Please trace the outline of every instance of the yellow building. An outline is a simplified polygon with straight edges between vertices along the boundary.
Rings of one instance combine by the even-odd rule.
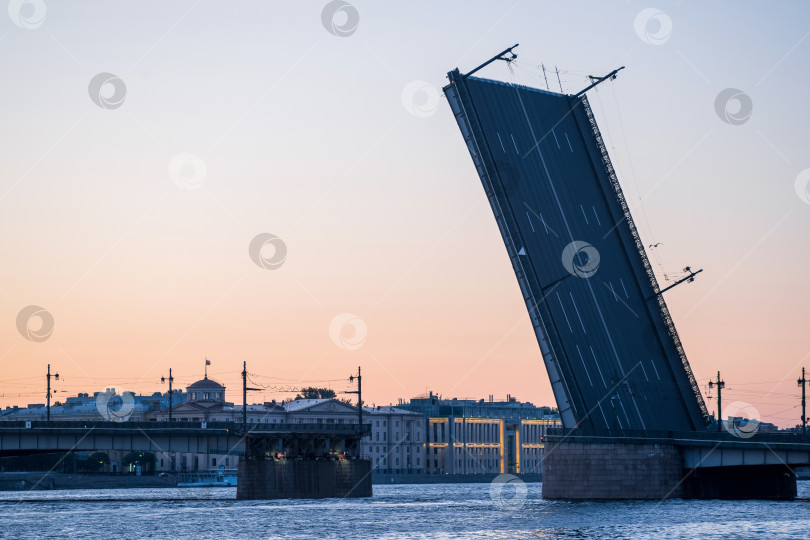
[[[530,403],[519,402],[508,395],[507,401],[443,399],[431,392],[428,396],[411,399],[409,404],[400,403],[399,407],[426,415],[427,431],[427,451],[425,472],[436,474],[458,474],[541,473],[544,442],[548,427],[562,427],[559,417],[546,407],[536,407]]]

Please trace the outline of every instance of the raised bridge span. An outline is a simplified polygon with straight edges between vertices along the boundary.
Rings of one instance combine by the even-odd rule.
[[[673,321],[645,251],[584,90],[572,95],[470,76],[496,60],[514,60],[513,46],[467,74],[451,70],[444,91],[489,201],[530,316],[565,431],[549,438],[544,461],[544,498],[656,498],[676,496],[791,498],[796,490],[794,466],[810,464],[810,438],[788,436],[766,441],[758,434],[708,433],[710,418]],[[737,467],[746,467],[749,489],[741,489],[734,478]],[[616,75],[618,69],[589,87]]]
[[[444,89],[494,212],[534,327],[565,427],[612,430],[686,430],[703,428],[708,422],[707,411],[639,237],[585,95],[577,97],[462,75],[456,70],[449,73],[450,84]]]

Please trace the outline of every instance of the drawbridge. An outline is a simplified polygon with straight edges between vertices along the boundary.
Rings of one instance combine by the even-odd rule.
[[[710,418],[672,319],[638,233],[585,92],[570,95],[475,77],[471,74],[496,59],[510,61],[511,48],[468,74],[450,71],[445,93],[490,203],[527,307],[565,428],[604,431],[705,430]],[[615,77],[616,71],[591,84]]]

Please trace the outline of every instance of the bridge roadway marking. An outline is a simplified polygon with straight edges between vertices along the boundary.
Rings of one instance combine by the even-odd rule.
[[[518,99],[529,130],[534,141],[543,169],[545,172],[556,203],[567,231],[569,238],[572,242],[576,240],[573,236],[567,217],[563,209],[553,180],[551,176],[537,138],[523,102],[519,88],[515,88]],[[618,366],[623,378],[628,376],[622,364],[617,351],[611,334],[608,328],[598,301],[590,281],[586,279],[586,284],[593,300],[595,306]],[[642,429],[646,429],[646,425],[644,421],[634,395],[631,392],[630,397],[641,425]],[[623,404],[621,400],[621,396],[617,393],[618,399],[623,408]],[[568,143],[571,148],[571,152],[574,152],[569,139]],[[567,132],[566,139],[568,140]],[[626,409],[625,416],[627,416]]]

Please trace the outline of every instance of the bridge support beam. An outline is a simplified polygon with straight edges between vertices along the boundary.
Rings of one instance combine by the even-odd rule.
[[[368,497],[372,496],[371,475],[371,464],[369,460],[357,459],[348,460],[300,459],[283,460],[269,459],[246,459],[239,462],[237,484],[237,499],[317,498],[344,497]]]
[[[705,499],[764,499],[793,500],[797,495],[796,473],[786,465],[774,465],[732,466],[698,468],[687,472],[682,487],[682,498]]]

